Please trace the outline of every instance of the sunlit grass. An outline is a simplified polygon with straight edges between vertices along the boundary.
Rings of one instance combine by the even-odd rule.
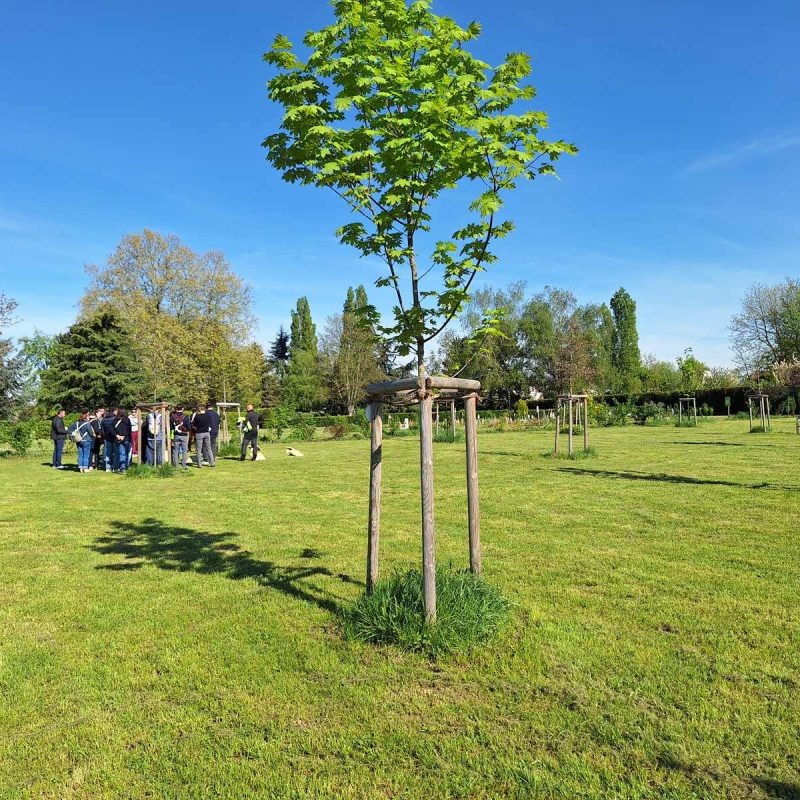
[[[353,441],[304,443],[304,459],[287,458],[284,445],[264,445],[266,462],[220,461],[216,470],[198,470],[190,480],[129,480],[117,475],[48,470],[44,458],[0,461],[0,799],[187,798],[587,798],[711,800],[798,796],[800,633],[797,592],[800,581],[800,442],[792,420],[774,418],[771,436],[750,436],[748,420],[712,420],[698,427],[592,429],[589,437],[598,457],[578,462],[540,457],[552,444],[552,431],[479,435],[484,578],[512,603],[510,623],[501,637],[458,659],[433,661],[424,655],[349,641],[342,634],[338,614],[364,592],[369,444]],[[418,440],[392,437],[384,442],[381,576],[420,567]],[[468,566],[464,445],[440,444],[436,446],[437,563],[457,571]]]

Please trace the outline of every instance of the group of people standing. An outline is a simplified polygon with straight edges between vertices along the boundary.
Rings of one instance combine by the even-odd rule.
[[[155,466],[164,464],[164,439],[166,430],[170,431],[172,464],[187,469],[192,441],[195,447],[197,467],[216,466],[220,425],[220,416],[211,403],[188,412],[179,404],[168,415],[165,410],[152,410],[142,417],[137,407],[129,413],[123,408],[84,410],[76,421],[68,427],[65,422],[65,411],[60,411],[52,418],[51,437],[54,446],[52,468],[64,469],[62,462],[64,446],[68,437],[75,442],[78,453],[78,469],[82,474],[93,470],[124,473],[137,455],[141,452],[145,463]],[[257,459],[259,418],[252,405],[248,405],[246,418],[241,422],[242,440],[241,461],[245,460],[248,447],[252,447],[252,460]]]

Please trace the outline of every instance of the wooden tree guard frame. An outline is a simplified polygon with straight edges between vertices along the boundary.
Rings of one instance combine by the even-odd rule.
[[[425,376],[371,384],[366,388],[371,407],[371,458],[366,587],[368,594],[372,592],[378,579],[381,501],[382,457],[382,408],[419,404],[423,588],[425,621],[429,624],[436,623],[436,586],[433,453],[433,403],[451,402],[451,430],[455,424],[455,403],[460,400],[464,401],[465,414],[466,464],[470,569],[476,575],[481,574],[480,524],[477,446],[477,406],[481,384],[477,381],[457,378]]]
[[[771,418],[770,399],[768,394],[757,392],[747,396],[748,404],[750,433],[753,433],[753,403],[758,400],[759,406],[759,415],[763,432],[771,431]]]
[[[566,413],[568,417],[568,453],[570,457],[574,454],[574,426],[583,427],[584,451],[588,451],[589,447],[588,438],[588,395],[580,395],[566,394],[558,397],[556,405],[556,424],[554,448],[554,454],[560,453],[560,435],[562,412]]]
[[[693,410],[694,423],[695,427],[698,423],[697,414],[696,397],[679,397],[679,425],[682,425],[684,403],[686,406],[686,415],[688,419],[691,403],[691,410]]]
[[[157,412],[162,414],[162,464],[166,464],[171,463],[171,428],[169,418],[169,404],[162,402],[155,403],[141,403],[136,405],[136,414],[139,433],[139,445],[137,457],[137,463],[143,464],[143,452],[147,442],[143,436],[142,415],[143,410],[148,413]]]
[[[222,444],[229,444],[231,440],[231,436],[227,416],[227,412],[232,409],[236,409],[237,417],[237,421],[241,416],[241,405],[238,403],[217,402],[216,405],[217,412],[220,417],[221,423],[220,431]]]

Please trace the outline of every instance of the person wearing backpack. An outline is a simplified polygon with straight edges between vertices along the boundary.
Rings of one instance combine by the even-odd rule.
[[[184,407],[179,405],[171,415],[170,420],[173,444],[172,449],[172,462],[175,467],[181,466],[183,469],[187,469],[187,465],[189,445],[189,438],[191,430],[191,421],[184,412]]]
[[[153,466],[163,465],[163,444],[164,422],[162,412],[158,411],[152,411],[148,414],[147,421],[147,463]]]
[[[51,420],[51,430],[50,437],[53,442],[54,448],[52,460],[52,467],[60,470],[64,468],[62,464],[62,459],[64,446],[67,436],[67,429],[64,420],[66,413],[62,408]]]
[[[89,473],[91,454],[94,443],[94,434],[88,411],[85,410],[80,413],[79,419],[69,427],[68,432],[71,440],[75,442],[78,453],[78,468],[80,473]]]
[[[242,444],[240,461],[245,461],[248,447],[252,447],[252,456],[251,460],[256,460],[258,451],[258,444],[259,416],[251,403],[246,406],[247,412],[242,431]]]

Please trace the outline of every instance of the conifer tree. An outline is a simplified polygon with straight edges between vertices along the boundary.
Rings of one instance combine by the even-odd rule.
[[[101,406],[131,406],[139,399],[142,379],[131,336],[113,312],[102,312],[73,324],[67,332],[58,336],[53,349],[52,361],[42,376],[41,400],[46,404],[76,410]]]

